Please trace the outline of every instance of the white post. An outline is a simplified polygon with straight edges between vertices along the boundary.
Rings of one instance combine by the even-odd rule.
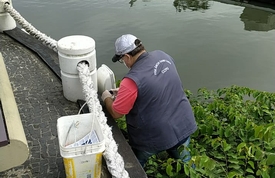
[[[85,100],[85,96],[84,96],[81,83],[79,77],[77,67],[78,63],[83,62],[83,61],[88,64],[91,75],[94,84],[94,88],[97,92],[97,79],[96,58],[95,41],[91,38],[86,36],[78,35],[71,35],[73,36],[68,36],[60,39],[57,43],[57,47],[60,67],[61,71],[61,75],[63,90],[64,97],[70,101],[75,102],[79,99]]]
[[[4,7],[5,3],[9,3],[11,6],[12,4],[11,0],[0,0],[0,32],[6,31],[7,30],[11,30],[15,28],[16,27],[16,23],[14,19],[10,16],[10,14],[5,11]]]

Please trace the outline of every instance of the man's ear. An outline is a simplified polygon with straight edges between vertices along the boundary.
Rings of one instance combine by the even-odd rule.
[[[129,54],[125,54],[124,60],[127,60],[127,62],[130,62],[128,61],[130,59],[130,55]]]

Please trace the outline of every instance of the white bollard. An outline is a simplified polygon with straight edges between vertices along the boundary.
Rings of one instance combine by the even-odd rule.
[[[10,16],[10,14],[5,11],[4,6],[5,3],[10,3],[8,4],[12,5],[11,0],[0,0],[0,32],[6,31],[7,30],[11,30],[15,28],[16,27],[16,23],[14,19]]]
[[[97,92],[97,79],[96,58],[95,41],[91,38],[86,36],[78,35],[71,35],[73,36],[68,36],[60,39],[57,43],[58,55],[59,59],[59,63],[61,71],[61,75],[63,90],[64,97],[70,101],[75,102],[79,99],[86,100],[82,90],[82,86],[79,77],[77,67],[78,63],[83,62],[83,61],[89,65],[89,68],[94,85],[94,88]]]

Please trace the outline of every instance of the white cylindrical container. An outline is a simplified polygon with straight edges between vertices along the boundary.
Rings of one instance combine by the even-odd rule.
[[[74,74],[78,74],[76,67],[77,66],[79,62],[85,61],[89,66],[89,70],[91,71],[96,69],[96,52],[95,50],[92,52],[88,53],[85,55],[81,55],[77,56],[69,55],[59,52],[58,53],[59,59],[59,63],[61,71],[66,72],[64,73]]]
[[[63,93],[66,99],[70,100],[68,101],[76,102],[78,99],[85,100],[85,97],[83,92],[83,88],[78,75],[75,75],[64,73],[61,71],[61,77],[62,81]],[[97,82],[94,81],[97,81],[97,74],[96,70],[95,70],[91,72],[91,74],[92,80],[94,85],[93,86],[96,91],[97,91]]]
[[[57,43],[58,55],[59,59],[59,63],[61,71],[61,76],[63,88],[63,93],[66,99],[75,102],[79,99],[85,99],[82,90],[82,85],[81,85],[78,73],[77,66],[80,62],[84,62],[88,64],[89,70],[92,74],[92,77],[94,85],[94,88],[97,92],[96,56],[95,43],[94,39],[87,36],[79,35],[71,35],[73,36],[68,36],[60,39]]]
[[[96,56],[95,43],[94,39],[86,36],[80,35],[74,35],[72,36],[68,36],[60,39],[57,44],[58,54],[61,71],[71,74],[78,74],[77,68],[76,68],[78,63],[82,61],[84,61],[88,63],[90,72],[91,71],[95,69],[96,69]]]
[[[16,27],[16,23],[14,19],[10,16],[10,14],[5,11],[4,6],[5,3],[9,3],[11,7],[12,5],[11,0],[0,0],[0,32],[6,31],[7,30],[11,30],[15,28]]]

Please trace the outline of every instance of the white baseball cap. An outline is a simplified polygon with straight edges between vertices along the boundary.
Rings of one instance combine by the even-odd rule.
[[[119,61],[122,56],[123,55],[132,51],[141,44],[141,42],[137,45],[136,46],[135,41],[137,38],[136,36],[129,34],[125,34],[118,38],[117,39],[115,43],[115,54],[112,59],[113,62],[115,62]]]

